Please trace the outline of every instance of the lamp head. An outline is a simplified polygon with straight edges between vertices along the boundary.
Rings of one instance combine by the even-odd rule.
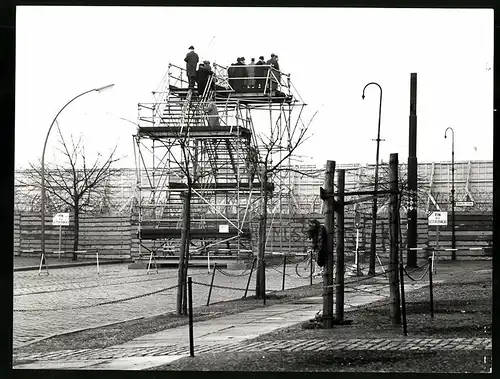
[[[362,97],[363,101],[365,97],[364,93],[363,92]]]
[[[97,92],[101,92],[111,88],[115,85],[113,84],[109,84],[111,85],[108,85],[95,89]]]

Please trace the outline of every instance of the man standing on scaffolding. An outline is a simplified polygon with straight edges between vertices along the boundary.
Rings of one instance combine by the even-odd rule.
[[[198,92],[199,96],[203,96],[205,89],[209,79],[210,75],[212,75],[212,70],[210,65],[210,61],[204,60],[202,64],[199,65],[199,68],[197,72],[196,79],[197,84],[198,88]]]
[[[194,47],[190,45],[189,50],[184,60],[186,63],[186,71],[188,78],[189,85],[189,89],[194,89],[195,80],[196,78],[197,66],[199,59],[198,55],[194,52]]]

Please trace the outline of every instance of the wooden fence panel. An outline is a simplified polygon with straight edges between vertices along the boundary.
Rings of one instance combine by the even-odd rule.
[[[130,222],[130,216],[126,215],[113,216],[109,215],[104,216],[80,215],[79,246],[79,251],[99,251],[99,257],[104,259],[117,258],[129,258],[131,247]],[[19,251],[29,255],[30,250],[34,254],[39,254],[41,246],[41,217],[39,213],[25,212],[19,213]],[[45,235],[46,252],[51,253],[59,250],[59,226],[52,226],[52,215],[46,216]],[[70,214],[70,219],[69,226],[61,226],[61,250],[67,252],[73,252],[74,226],[74,216]]]
[[[14,238],[13,242],[14,248],[14,254],[15,256],[20,254],[21,241],[20,236],[20,213],[16,212],[14,214]]]

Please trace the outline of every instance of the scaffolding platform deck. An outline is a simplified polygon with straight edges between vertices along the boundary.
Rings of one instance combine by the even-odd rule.
[[[250,187],[250,183],[246,182],[239,182],[241,183],[233,182],[219,182],[210,184],[202,183],[204,184],[196,183],[192,185],[192,189],[199,189],[224,190],[233,190],[237,189],[242,190],[249,190],[252,188],[256,190],[259,190],[261,186],[261,182],[253,182]],[[171,181],[168,186],[172,189],[187,189],[187,184],[180,182],[173,182]],[[273,191],[274,187],[272,183],[268,183],[268,191]]]
[[[163,228],[145,228],[143,227],[140,232],[140,237],[143,239],[153,240],[157,239],[176,238],[181,238],[181,229]],[[191,239],[216,238],[225,238],[234,237],[238,235],[237,229],[230,227],[228,233],[222,233],[217,229],[191,229],[190,232]],[[246,238],[250,238],[250,230],[244,230],[239,236]]]
[[[138,127],[138,136],[141,137],[170,138],[178,138],[181,132],[189,130],[189,136],[193,138],[231,138],[240,135],[241,137],[250,138],[251,134],[250,129],[240,126],[222,126],[218,127],[200,126],[189,126],[189,128],[183,128],[175,126],[163,127],[156,126],[152,127]]]
[[[241,102],[260,101],[279,103],[285,102],[290,103],[293,99],[293,95],[288,95],[278,90],[264,91],[253,88],[248,88],[244,89],[240,92],[236,92],[233,90],[218,86],[216,86],[215,93],[216,98],[225,99],[230,96],[231,99],[238,100]],[[170,92],[177,95],[180,99],[185,99],[190,89],[186,87],[178,87],[171,85],[169,87]],[[195,89],[192,98],[194,100],[200,97]]]

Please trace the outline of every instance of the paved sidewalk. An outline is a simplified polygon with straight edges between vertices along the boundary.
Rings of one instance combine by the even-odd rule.
[[[206,352],[228,352],[252,349],[261,350],[265,348],[311,348],[324,349],[331,347],[331,342],[323,340],[285,341],[272,341],[275,345],[266,340],[249,345],[244,342],[259,336],[313,318],[322,307],[322,297],[312,297],[286,304],[280,304],[252,310],[195,323],[194,328],[195,354]],[[135,370],[147,369],[168,363],[189,355],[189,334],[187,325],[139,337],[126,343],[103,349],[68,350],[29,355],[13,354],[14,369],[102,369]],[[346,292],[346,312],[353,307],[367,304],[387,298],[388,294],[377,285],[366,285],[363,292]],[[408,284],[407,292],[423,287],[426,283]],[[360,341],[352,341],[345,345],[354,348]],[[403,338],[394,348],[399,349],[401,344],[408,342]],[[486,341],[479,341],[482,347]]]

